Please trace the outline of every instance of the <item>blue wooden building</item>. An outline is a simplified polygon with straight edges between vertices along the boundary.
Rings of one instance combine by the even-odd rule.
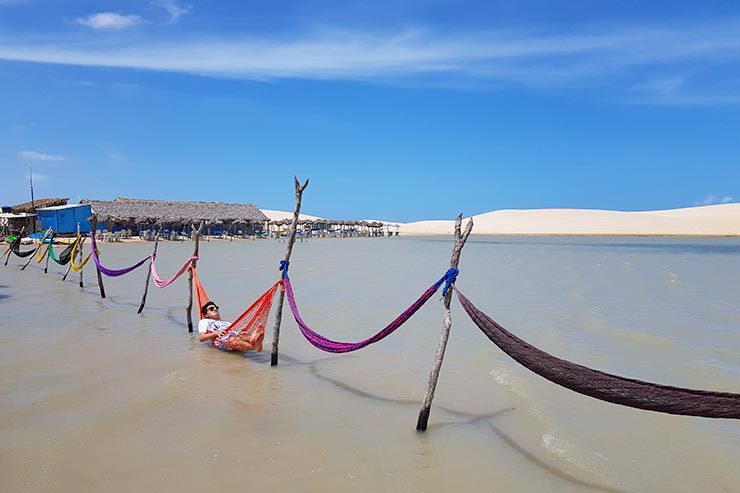
[[[80,231],[88,234],[91,230],[91,225],[88,219],[92,213],[90,204],[70,204],[36,209],[37,216],[43,230],[50,228],[56,233],[76,233],[78,222],[80,225]]]

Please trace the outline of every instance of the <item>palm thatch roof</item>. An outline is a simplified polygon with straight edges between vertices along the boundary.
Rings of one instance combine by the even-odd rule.
[[[234,204],[219,202],[198,202],[176,201],[141,199],[117,198],[111,201],[84,199],[80,202],[90,204],[94,213],[103,221],[133,222],[142,223],[183,223],[202,220],[214,224],[221,222],[263,222],[269,219],[253,204]]]
[[[36,209],[46,207],[50,207],[62,205],[67,205],[69,198],[46,198],[44,199],[37,199],[32,202],[27,202],[12,206],[11,211],[14,213],[34,213],[34,206]]]

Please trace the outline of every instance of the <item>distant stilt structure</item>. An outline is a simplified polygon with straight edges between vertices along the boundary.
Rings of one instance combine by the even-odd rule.
[[[145,284],[145,288],[143,294],[140,306],[137,313],[142,313],[145,306],[149,283],[151,276],[151,266],[154,261],[157,252],[158,244],[162,231],[160,226],[160,229],[155,240],[155,243],[153,251],[153,256],[150,262],[149,269],[147,273]]]
[[[96,269],[99,289],[101,298],[105,299],[106,295],[105,294],[105,290],[103,282],[102,274],[96,264]],[[97,214],[93,214],[91,217],[91,224],[92,228],[91,234],[96,234],[98,221]],[[95,245],[95,254],[99,259],[100,255],[99,251]]]
[[[309,183],[308,178],[301,187],[297,177],[294,177],[295,195],[295,208],[291,225],[290,235],[284,259],[287,264],[289,262],[295,240],[302,199],[302,195]],[[285,293],[281,288],[279,296],[276,314],[275,324],[273,330],[273,336],[271,358],[271,366],[276,366],[278,363],[278,355],[279,339],[283,305]]]
[[[188,282],[189,290],[188,304],[186,308],[186,313],[188,329],[189,334],[193,332],[192,312],[193,298],[193,269],[195,269],[197,264],[197,259],[192,261],[192,268],[189,272]],[[194,230],[194,251],[193,256],[197,257],[199,253],[199,240],[201,231],[204,225],[204,221],[202,219],[197,229],[195,229],[194,223],[192,227]],[[199,311],[200,307],[198,307]]]
[[[430,374],[428,388],[425,395],[422,407],[419,414],[417,423],[416,430],[422,432],[426,430],[430,413],[431,406],[435,391],[448,340],[451,327],[451,318],[450,307],[452,296],[452,289],[450,285],[444,297],[443,322],[443,328],[438,348],[435,356],[435,360]],[[450,265],[451,268],[457,269],[459,263],[461,251],[473,227],[473,222],[472,218],[469,220],[464,232],[461,232],[462,214],[456,218],[455,227],[455,243],[452,254]],[[455,284],[453,279],[451,284]]]

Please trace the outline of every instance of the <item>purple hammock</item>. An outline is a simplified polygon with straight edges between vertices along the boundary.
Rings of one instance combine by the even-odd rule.
[[[289,277],[285,274],[284,279],[285,290],[291,311],[304,337],[313,345],[323,351],[335,353],[344,353],[357,350],[379,341],[392,333],[410,318],[429,300],[444,282],[455,277],[458,272],[451,273],[452,269],[422,294],[414,303],[382,330],[363,341],[352,343],[333,341],[317,333],[308,327],[301,317],[297,307],[295,297]]]
[[[123,269],[108,269],[101,264],[98,257],[95,236],[96,231],[93,231],[91,235],[92,243],[92,258],[98,270],[105,275],[109,277],[116,277],[124,275],[138,268],[151,258],[149,255],[134,265]]]
[[[460,291],[455,288],[459,300],[463,308],[472,320],[489,339],[508,355],[531,371],[552,382],[576,392],[601,400],[634,408],[672,414],[717,418],[731,418],[740,419],[740,394],[682,388],[652,383],[610,374],[596,370],[555,357],[518,338],[472,304]]]

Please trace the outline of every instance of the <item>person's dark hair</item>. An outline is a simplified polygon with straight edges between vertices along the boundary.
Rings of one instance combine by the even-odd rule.
[[[216,305],[213,301],[209,301],[209,302],[202,306],[201,311],[201,315],[204,316],[207,312],[208,308],[211,306],[216,306]]]

